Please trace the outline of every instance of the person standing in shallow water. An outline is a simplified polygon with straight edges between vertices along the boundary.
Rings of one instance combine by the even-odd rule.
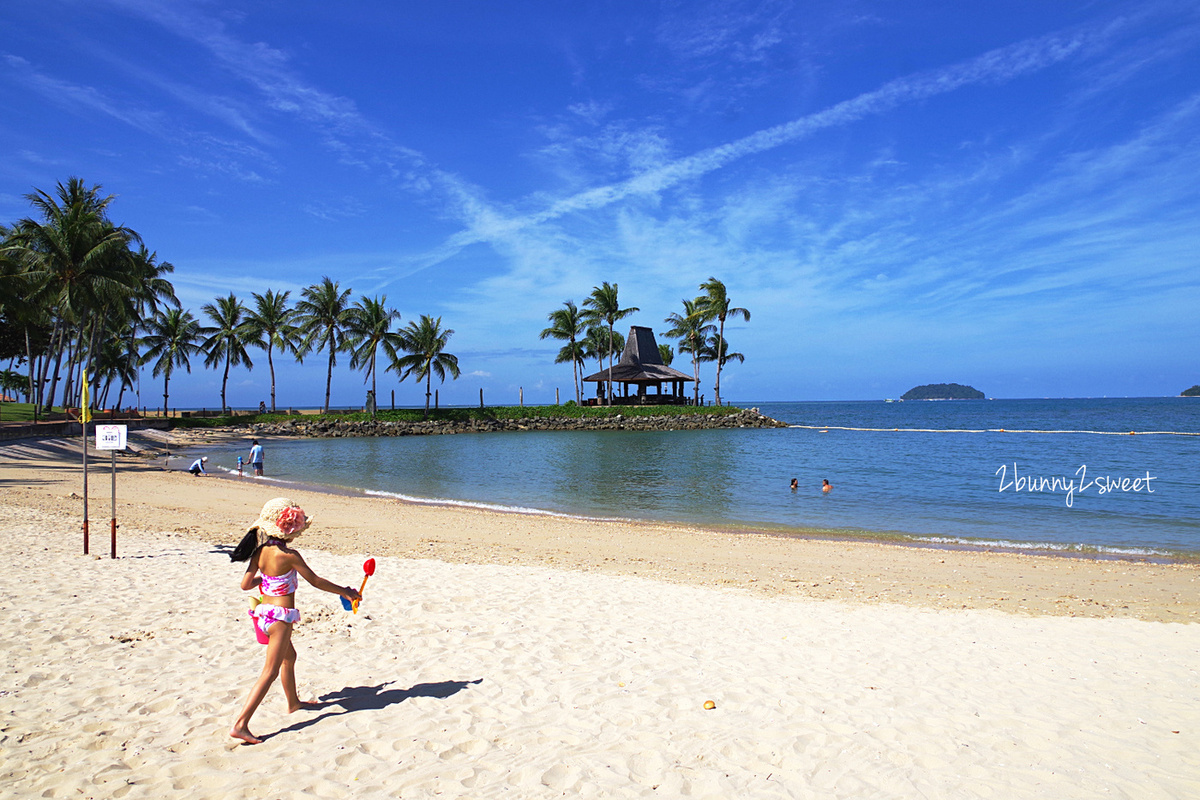
[[[249,460],[254,470],[255,476],[263,476],[264,456],[264,451],[257,439],[252,439],[252,445],[249,455]]]
[[[250,561],[240,581],[243,591],[260,590],[262,597],[249,613],[260,641],[265,638],[267,647],[264,666],[231,730],[229,735],[248,744],[259,744],[262,740],[249,731],[250,720],[276,678],[280,678],[290,713],[319,705],[299,701],[296,685],[295,666],[297,654],[291,640],[293,625],[301,619],[293,603],[300,576],[315,587],[353,601],[362,597],[354,588],[338,586],[315,574],[291,544],[312,522],[295,503],[285,498],[275,498],[265,504],[259,516],[230,555],[232,561]]]
[[[825,493],[830,493],[832,489],[831,485],[827,479],[823,479],[822,492]]]

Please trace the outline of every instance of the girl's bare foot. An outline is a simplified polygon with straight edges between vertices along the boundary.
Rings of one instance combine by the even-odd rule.
[[[293,705],[289,704],[288,713],[294,713],[300,710],[313,710],[321,708],[324,704],[315,702],[301,701],[297,704]]]
[[[230,736],[243,741],[248,744],[257,744],[263,741],[252,734],[247,727],[241,727],[235,726],[230,732]]]

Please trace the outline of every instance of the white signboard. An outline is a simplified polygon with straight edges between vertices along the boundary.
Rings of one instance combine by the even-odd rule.
[[[96,449],[101,450],[126,450],[127,436],[127,425],[107,424],[96,424]]]

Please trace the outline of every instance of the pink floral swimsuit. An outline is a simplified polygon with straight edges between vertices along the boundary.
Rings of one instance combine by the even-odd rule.
[[[254,609],[247,611],[265,637],[268,629],[275,621],[293,624],[300,620],[299,609],[277,606],[266,603],[260,603]],[[289,595],[297,590],[299,577],[297,571],[294,569],[280,576],[269,576],[260,572],[260,590],[263,595],[276,597]]]

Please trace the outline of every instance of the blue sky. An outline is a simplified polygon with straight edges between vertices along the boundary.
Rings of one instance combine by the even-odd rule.
[[[442,403],[516,403],[550,402],[573,395],[570,367],[552,364],[557,344],[537,339],[548,312],[605,280],[619,284],[622,303],[642,309],[625,322],[665,330],[663,319],[714,275],[752,318],[727,327],[731,347],[747,357],[722,373],[723,395],[734,400],[894,398],[918,383],[960,381],[997,397],[1174,395],[1200,378],[1200,8],[1193,0],[1118,2],[595,2],[171,2],[167,0],[10,0],[0,21],[0,80],[7,110],[0,120],[0,220],[11,222],[30,213],[24,195],[76,175],[118,196],[112,214],[173,265],[178,296],[194,313],[218,295],[300,289],[328,275],[358,296],[385,294],[407,322],[424,313],[442,316],[464,374],[441,388]],[[324,360],[279,367],[282,405],[316,405],[323,397]],[[220,375],[197,363],[172,381],[172,398],[184,406],[219,405]],[[255,352],[256,367],[230,377],[230,403],[249,406],[269,397],[265,355]],[[335,371],[334,404],[362,403],[364,381],[343,363]],[[423,389],[389,375],[379,385],[382,402],[420,403]],[[140,396],[153,405],[162,386],[146,374]],[[705,365],[702,391],[712,396],[712,365]]]

